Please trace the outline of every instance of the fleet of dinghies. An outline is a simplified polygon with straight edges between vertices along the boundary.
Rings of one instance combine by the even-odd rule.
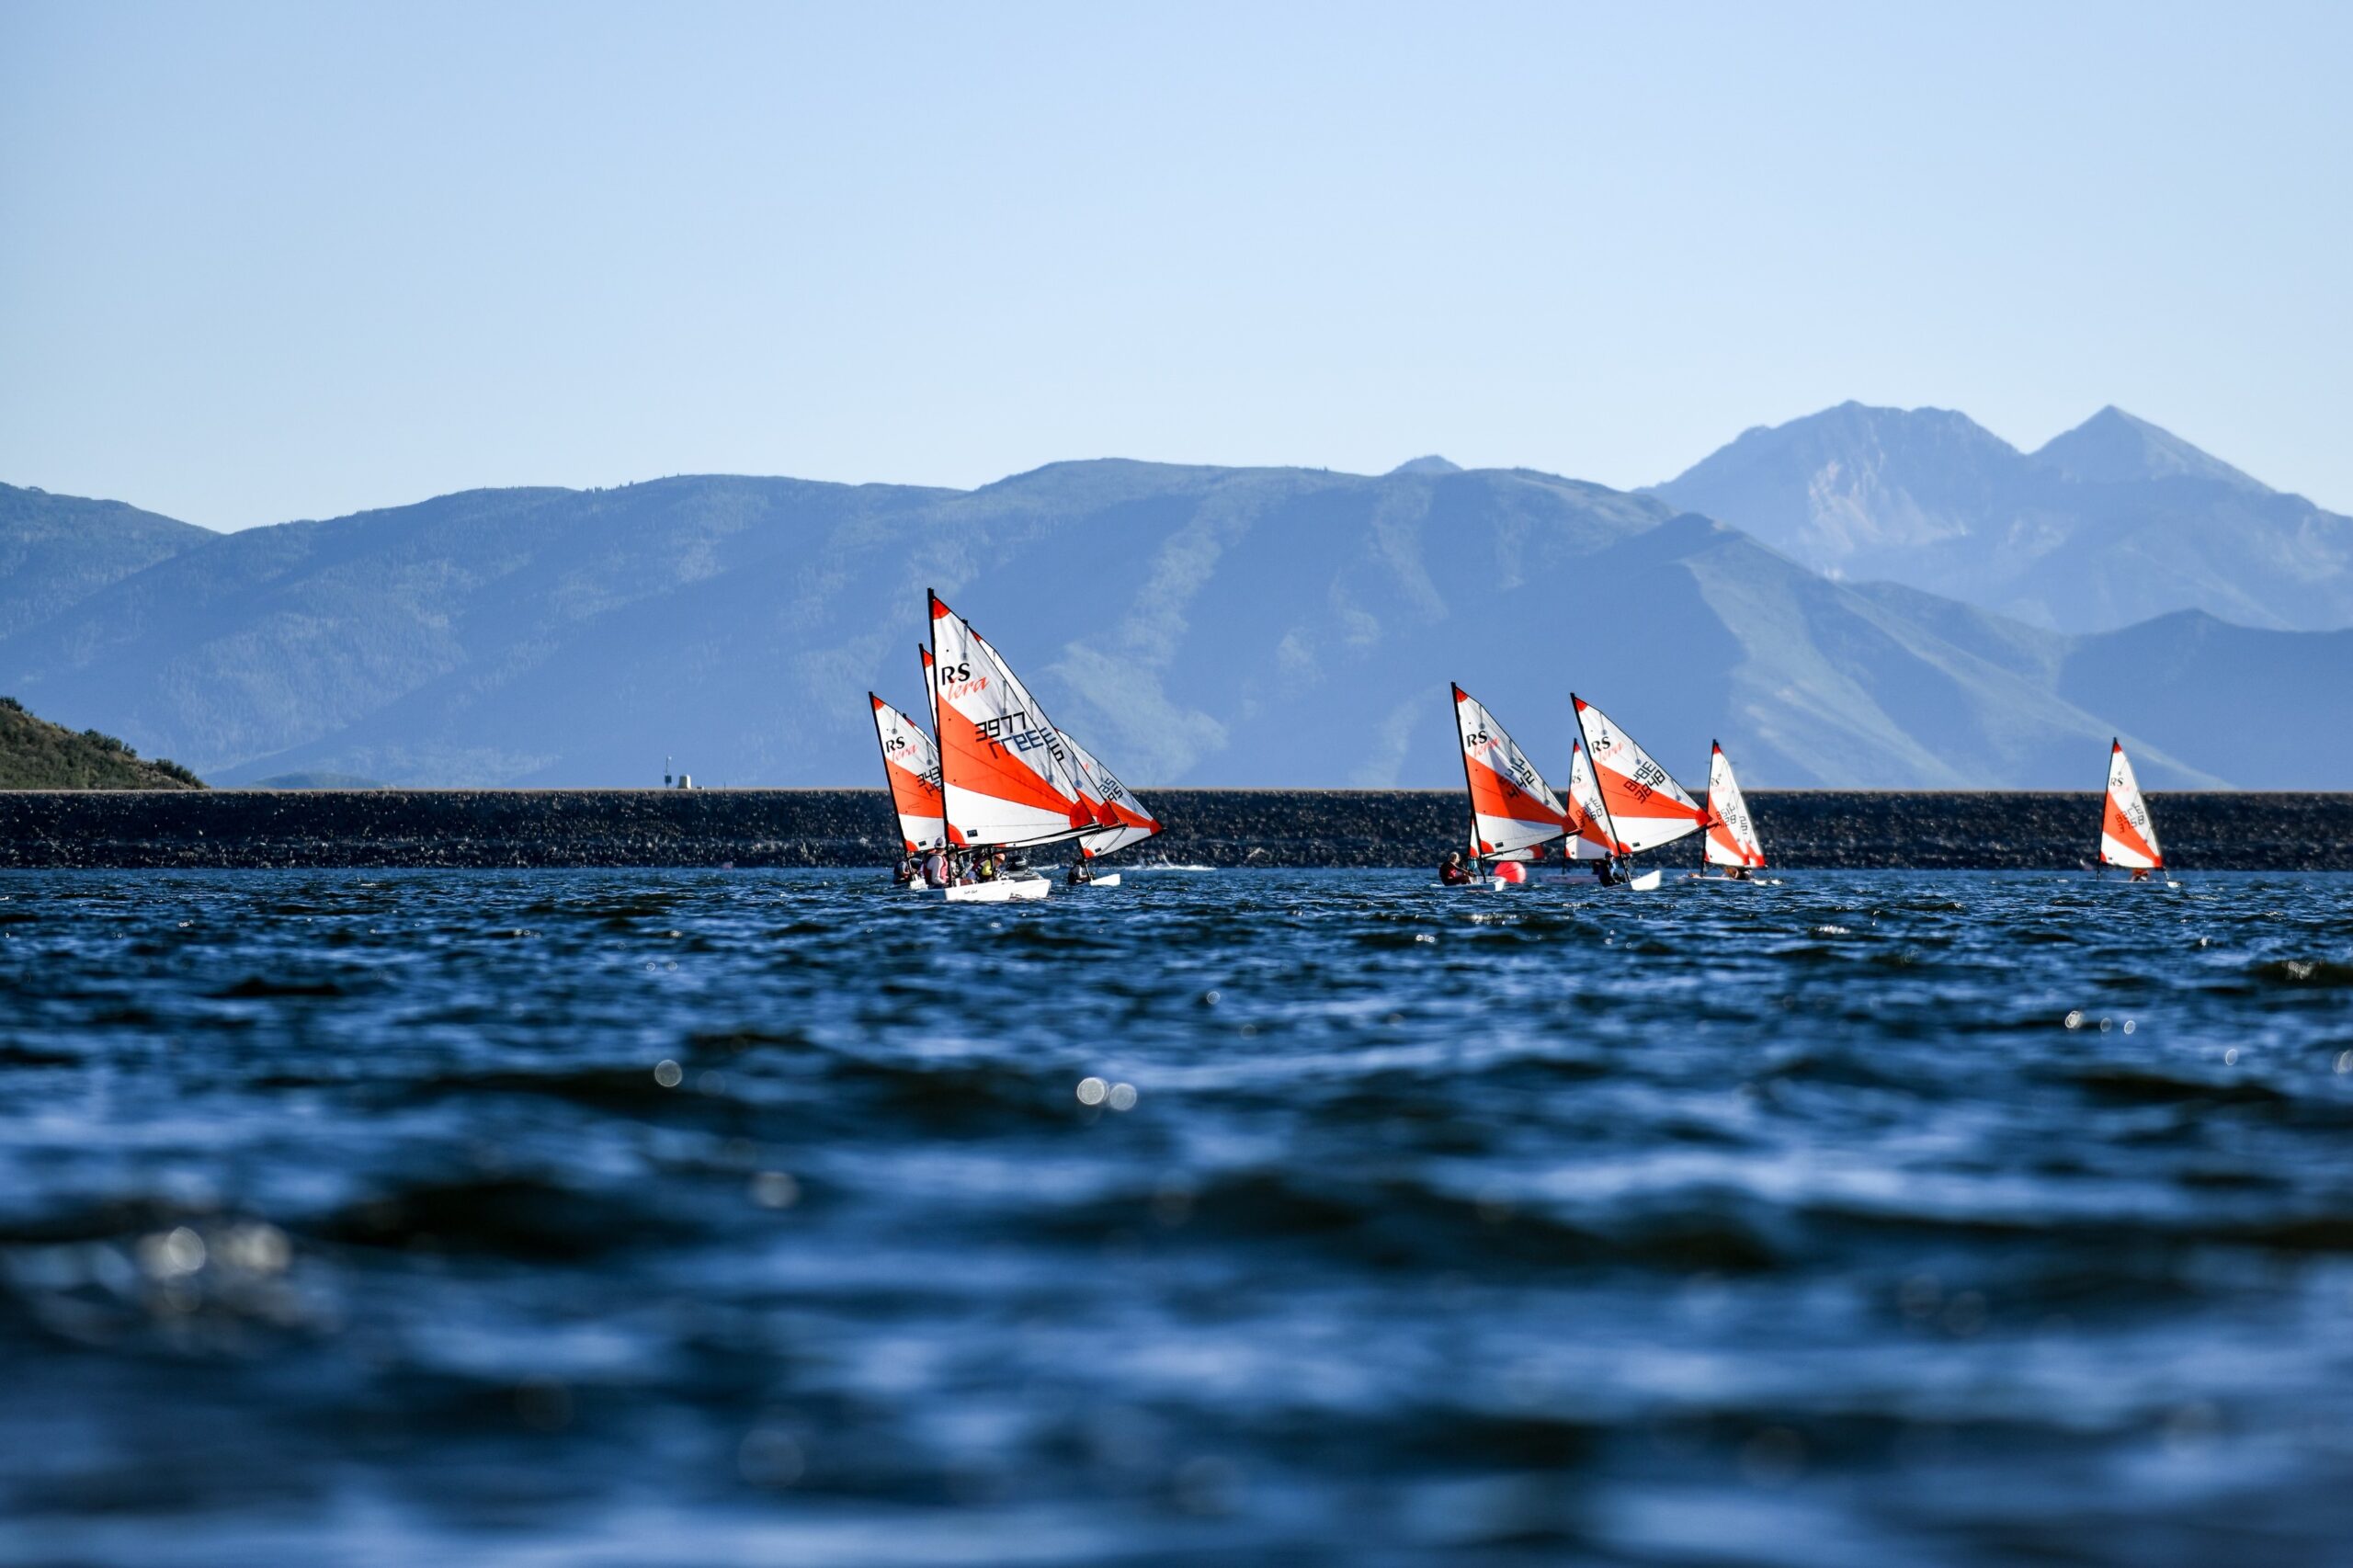
[[[1560,881],[1594,881],[1645,892],[1661,885],[1663,870],[1631,874],[1622,868],[1626,858],[1699,834],[1705,834],[1701,865],[1726,869],[1720,880],[1750,881],[1767,861],[1731,767],[1719,744],[1711,756],[1709,804],[1697,802],[1645,750],[1597,707],[1570,693],[1576,728],[1565,795],[1551,788],[1488,709],[1457,685],[1451,687],[1471,805],[1469,865],[1451,879],[1455,886],[1525,886],[1529,865],[1558,860]]]
[[[904,850],[899,870],[901,884],[959,903],[1004,903],[1043,898],[1051,884],[1022,862],[1022,852],[1070,843],[1078,854],[1068,879],[1073,887],[1115,888],[1120,875],[1094,870],[1095,859],[1155,835],[1161,825],[1109,768],[1052,723],[999,653],[933,593],[928,600],[932,646],[920,650],[933,731],[872,693],[870,697]]]
[[[1711,742],[1707,800],[1699,803],[1621,728],[1592,704],[1570,693],[1575,725],[1566,789],[1555,791],[1489,710],[1457,684],[1451,687],[1470,808],[1468,853],[1453,852],[1440,869],[1444,886],[1501,889],[1528,885],[1531,866],[1540,873],[1558,862],[1551,880],[1599,881],[1645,892],[1662,885],[1663,870],[1630,874],[1625,858],[1700,834],[1702,863],[1686,879],[1718,885],[1779,885],[1758,875],[1768,865],[1760,837],[1722,744]],[[2154,824],[2121,742],[2112,741],[2098,858],[2088,869],[2123,869],[2132,883],[2160,878],[2165,866]]]
[[[1049,718],[999,652],[934,594],[929,596],[930,646],[919,648],[930,726],[869,693],[902,846],[899,882],[957,902],[1002,903],[1046,897],[1051,883],[1020,858],[1022,852],[1070,843],[1078,854],[1067,878],[1074,887],[1114,888],[1120,875],[1094,869],[1096,859],[1157,835],[1162,825],[1111,770]],[[1628,858],[1699,835],[1699,866],[1686,879],[1713,884],[1766,885],[1767,856],[1730,760],[1720,743],[1711,743],[1706,802],[1698,801],[1643,748],[1597,707],[1570,692],[1574,724],[1566,789],[1555,790],[1490,710],[1458,685],[1451,687],[1469,805],[1467,852],[1449,853],[1440,879],[1449,886],[1502,889],[1528,885],[1531,869],[1553,881],[1585,881],[1649,892],[1662,885],[1662,869],[1632,873]],[[2134,883],[2161,878],[2165,867],[2153,821],[2120,740],[2112,742],[2096,872],[2121,869]]]

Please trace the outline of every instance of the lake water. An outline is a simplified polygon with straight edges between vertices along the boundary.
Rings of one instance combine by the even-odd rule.
[[[1790,873],[1784,887],[1444,893],[1413,872],[1162,872],[1024,907],[938,907],[870,875],[688,872],[0,874],[0,1563],[1554,1562],[2341,1562],[2353,1531],[2353,881],[2207,876],[2172,892],[2052,874]]]

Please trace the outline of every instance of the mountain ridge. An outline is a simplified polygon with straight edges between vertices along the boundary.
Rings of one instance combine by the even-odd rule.
[[[0,643],[0,678],[51,709],[185,756],[222,784],[299,772],[351,773],[396,784],[625,784],[655,777],[665,752],[709,783],[857,784],[875,767],[864,691],[903,699],[914,688],[924,588],[935,585],[1014,659],[1050,711],[1136,784],[1444,787],[1460,775],[1441,694],[1453,676],[1497,710],[1549,772],[1564,767],[1569,676],[1679,769],[1675,735],[1717,733],[1759,787],[2071,787],[2121,727],[2152,788],[2342,780],[2347,758],[2321,747],[2261,775],[2227,772],[2228,734],[2263,716],[2219,694],[2220,730],[2153,710],[2139,728],[2110,723],[2115,670],[2070,639],[1917,590],[1829,581],[1738,528],[1639,494],[1526,469],[1363,474],[1097,460],[1046,465],[972,491],[721,475],[680,476],[593,491],[517,486],[226,535],[107,584]],[[2229,642],[2236,658],[2335,671],[2339,644]]]
[[[2174,435],[2111,405],[2029,455],[1954,410],[1878,408],[1851,401],[1778,426],[1753,426],[1674,479],[1641,492],[1740,526],[1809,567],[1845,581],[1884,580],[1944,595],[2038,625],[2075,631],[2109,631],[2182,609],[2202,609],[2255,628],[2326,631],[2353,624],[2353,520],[2268,487]]]

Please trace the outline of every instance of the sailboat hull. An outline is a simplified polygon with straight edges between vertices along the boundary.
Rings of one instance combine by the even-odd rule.
[[[949,903],[998,903],[1037,900],[1048,897],[1051,884],[1042,878],[1031,877],[957,885],[936,891]]]

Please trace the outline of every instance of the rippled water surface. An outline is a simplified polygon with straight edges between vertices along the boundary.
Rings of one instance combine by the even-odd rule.
[[[1445,893],[1414,873],[1164,872],[1022,908],[941,907],[861,873],[312,873],[0,875],[0,1562],[813,1563],[1550,1562],[1840,1563],[2342,1562],[2353,1512],[2353,881],[2216,875],[2171,892],[2054,876],[1791,873],[1785,887]]]

